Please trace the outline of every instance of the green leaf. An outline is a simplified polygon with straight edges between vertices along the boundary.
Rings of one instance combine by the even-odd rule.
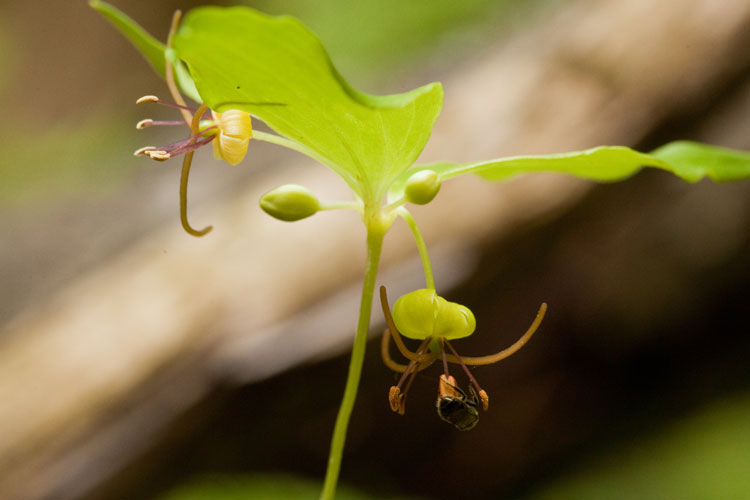
[[[653,151],[651,155],[673,167],[675,173],[689,182],[695,182],[706,176],[717,182],[730,182],[750,178],[750,152],[736,150],[686,141],[677,141],[667,144]]]
[[[105,2],[97,0],[90,0],[89,5],[101,14],[108,20],[137,48],[150,64],[156,72],[162,76],[165,74],[165,62],[164,53],[166,46],[152,36],[133,20],[115,7]]]
[[[649,154],[638,152],[624,146],[603,146],[581,151],[546,155],[510,157],[469,164],[440,163],[415,167],[402,174],[389,190],[389,199],[394,200],[402,197],[406,180],[417,171],[428,169],[436,171],[442,180],[468,173],[476,174],[487,180],[498,181],[523,173],[538,172],[558,172],[601,182],[612,182],[622,180],[636,173],[644,167],[651,167],[669,171],[688,182],[694,183],[706,176],[719,183],[750,178],[750,153],[687,141],[676,141],[663,146]]]
[[[165,51],[169,57],[174,67],[176,81],[182,92],[196,102],[201,102],[197,91],[191,77],[182,64],[173,55],[173,51],[167,51],[166,45],[156,39],[146,31],[132,19],[110,4],[99,0],[91,0],[88,4],[112,23],[140,52],[158,74],[164,79],[166,70],[165,65]]]
[[[338,73],[321,43],[301,22],[288,16],[272,17],[244,7],[225,8],[205,7],[189,11],[175,38],[175,48],[180,58],[185,61],[205,103],[217,111],[233,108],[247,111],[263,120],[276,132],[310,149],[342,177],[366,203],[379,204],[389,185],[414,162],[426,143],[442,106],[442,86],[437,82],[402,94],[378,96],[364,94],[351,88]]]

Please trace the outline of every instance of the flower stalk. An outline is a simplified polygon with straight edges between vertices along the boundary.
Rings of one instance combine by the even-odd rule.
[[[375,286],[381,253],[383,240],[388,227],[383,225],[378,218],[378,222],[367,224],[367,259],[357,326],[344,393],[337,417],[332,438],[326,474],[320,500],[333,500],[335,496],[349,421],[357,395],[364,360]]]

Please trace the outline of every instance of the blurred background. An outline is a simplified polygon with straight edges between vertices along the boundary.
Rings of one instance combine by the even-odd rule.
[[[144,94],[167,95],[166,87],[122,36],[83,1],[63,2],[0,2],[0,98],[5,114],[0,141],[0,498],[13,500],[261,498],[316,498],[345,379],[364,263],[364,231],[354,213],[325,213],[291,225],[275,221],[256,208],[260,194],[286,182],[304,183],[326,200],[347,199],[347,187],[330,171],[271,145],[253,143],[247,159],[236,168],[214,161],[205,150],[197,153],[190,184],[190,217],[196,228],[212,222],[216,229],[200,240],[179,229],[177,192],[180,161],[155,163],[130,155],[137,147],[176,141],[173,131],[134,130],[142,117],[172,119],[170,111],[133,105]],[[342,470],[342,498],[527,499],[565,498],[750,499],[750,183],[689,185],[662,172],[647,171],[619,184],[597,185],[554,175],[533,175],[494,185],[470,178],[448,182],[432,204],[412,210],[431,249],[440,294],[471,307],[478,319],[478,333],[460,344],[462,355],[486,355],[510,344],[524,331],[542,300],[551,308],[538,334],[517,357],[473,371],[493,401],[475,429],[462,434],[438,419],[434,406],[439,368],[428,369],[415,380],[404,417],[389,412],[387,394],[395,379],[379,359],[382,319],[374,312],[369,349]],[[270,14],[295,14],[321,37],[339,70],[355,87],[372,93],[399,92],[436,79],[445,84],[446,104],[422,160],[466,161],[621,144],[647,151],[678,137],[750,150],[750,5],[746,0],[658,2],[643,0],[433,0],[220,2],[113,0],[115,4],[163,41],[173,11],[204,4],[253,6]],[[387,284],[391,300],[423,283],[415,246],[404,224],[397,224],[387,238],[380,284]]]

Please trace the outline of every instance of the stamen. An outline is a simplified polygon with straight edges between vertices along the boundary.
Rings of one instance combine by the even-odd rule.
[[[136,100],[136,104],[140,104],[148,102],[152,102],[156,103],[159,102],[159,98],[157,96],[151,95],[145,95]]]
[[[392,411],[397,412],[402,415],[405,413],[405,408],[406,390],[402,393],[400,389],[406,379],[412,374],[415,363],[411,362],[402,375],[397,385],[390,388],[389,393],[389,403]]]
[[[138,122],[136,126],[137,130],[141,130],[148,127],[155,126],[170,126],[183,125],[183,122],[178,120],[174,121],[156,121],[152,119],[145,119]]]
[[[400,390],[401,387],[413,371],[417,363],[411,361],[397,383],[396,388]],[[400,394],[401,398],[405,397],[405,394]]]
[[[155,159],[162,161],[166,159],[193,151],[212,141],[214,136],[206,137],[198,141],[195,141],[206,132],[217,127],[213,126],[205,129],[197,134],[193,135],[186,139],[181,140],[159,148],[148,146],[150,147],[141,148],[134,153],[135,156],[147,155]],[[157,153],[155,158],[149,151]],[[169,156],[165,158],[164,157],[168,152]],[[176,123],[181,124],[181,122]]]
[[[389,402],[391,409],[395,412],[399,412],[401,399],[400,396],[401,395],[399,387],[395,386],[391,386],[389,393]]]
[[[162,150],[150,150],[145,153],[147,155],[152,159],[159,161],[164,161],[168,160],[172,156],[169,152]]]
[[[484,390],[480,390],[479,393],[480,398],[482,402],[484,412],[485,411],[487,411],[489,406],[489,399],[488,395]]]
[[[150,147],[142,148],[135,153],[144,152],[142,153],[147,155],[148,151],[160,151],[164,152],[173,153],[191,143],[194,138],[190,137],[161,147]]]
[[[479,385],[477,381],[474,377],[471,372],[458,354],[452,346],[447,340],[444,340],[445,346],[446,344],[453,354],[459,361],[461,366],[482,400],[483,408],[486,412],[488,409],[489,399],[487,394]]]
[[[136,101],[136,104],[149,103],[154,103],[162,105],[187,111],[193,113],[197,110],[194,108],[189,107],[185,104],[174,103],[162,100],[156,96],[152,95],[147,95],[140,98]]]
[[[410,375],[408,379],[402,395],[401,396],[400,401],[399,414],[405,414],[405,404],[407,395],[411,386],[413,382],[416,377],[417,370],[413,370]]]
[[[147,151],[155,150],[158,148],[151,146],[148,146],[140,148],[134,152],[134,156],[141,156],[145,155]]]
[[[168,121],[152,121],[151,125],[154,126],[173,126],[182,125],[183,123],[182,121],[178,120],[170,120]]]
[[[192,152],[198,149],[204,145],[209,143],[215,138],[211,137],[205,138],[199,141],[194,141],[194,137],[185,141],[178,147],[170,151],[172,154],[174,156],[185,153]]]
[[[392,386],[389,392],[389,400],[392,410],[397,412],[403,415],[405,412],[405,403],[408,392],[417,372],[419,371],[419,363],[411,360],[406,369],[400,378],[396,386]],[[421,343],[417,352],[420,353],[428,348],[430,339],[428,338]],[[406,381],[406,385],[402,394],[400,388]]]
[[[444,342],[442,338],[439,343],[440,347],[443,365],[444,371],[445,376],[450,377],[448,366],[448,362],[447,361],[444,346]]]

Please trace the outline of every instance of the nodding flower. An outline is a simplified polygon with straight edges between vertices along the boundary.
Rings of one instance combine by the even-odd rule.
[[[138,149],[134,154],[138,156],[146,156],[158,161],[164,161],[173,157],[192,152],[212,142],[215,158],[237,166],[244,158],[248,149],[249,141],[252,137],[252,121],[249,113],[239,110],[229,110],[222,113],[210,111],[204,106],[194,109],[181,104],[166,102],[153,95],[146,95],[137,100],[137,104],[150,102],[176,108],[189,113],[190,120],[160,121],[145,119],[138,122],[136,128],[140,130],[154,126],[177,126],[185,124],[191,129],[191,135],[187,138],[162,147],[154,147],[150,146]],[[197,119],[198,123],[194,131],[193,122]]]
[[[444,373],[440,376],[437,406],[439,416],[460,430],[468,430],[474,427],[478,419],[476,408],[478,398],[484,411],[489,409],[489,395],[481,387],[467,366],[473,366],[493,364],[510,356],[523,347],[537,330],[547,310],[547,303],[542,303],[534,320],[526,332],[511,346],[491,355],[476,357],[460,356],[449,341],[467,337],[474,332],[476,325],[473,313],[465,306],[448,301],[437,295],[434,289],[419,289],[403,296],[397,301],[391,314],[385,287],[381,286],[380,291],[381,304],[387,324],[381,344],[381,353],[386,366],[402,375],[396,385],[390,388],[388,399],[392,410],[400,414],[405,412],[406,397],[416,374],[441,359]],[[448,363],[459,364],[471,383],[469,396],[458,387],[453,376],[449,372]],[[390,357],[389,347],[392,337],[402,355],[410,361],[408,365],[399,364]],[[401,335],[422,341],[416,351],[410,351],[403,342]]]
[[[173,17],[165,53],[165,81],[174,102],[166,102],[153,95],[147,95],[137,99],[136,104],[153,103],[175,108],[181,113],[182,120],[160,121],[145,119],[138,122],[136,128],[140,130],[154,126],[177,126],[185,124],[189,129],[189,137],[161,147],[147,146],[134,151],[135,156],[145,156],[158,161],[164,161],[182,155],[183,159],[180,183],[180,215],[181,223],[186,232],[194,236],[203,236],[211,230],[211,225],[199,230],[190,227],[187,217],[187,185],[194,151],[212,142],[215,158],[234,165],[239,164],[246,156],[250,140],[253,136],[252,118],[248,112],[237,109],[231,109],[221,112],[212,110],[204,103],[195,108],[188,106],[181,94],[175,80],[174,69],[171,58],[167,55],[172,48],[172,42],[181,18],[181,13],[178,9]],[[233,104],[285,106],[284,103],[266,102],[237,101],[217,104],[217,108]],[[281,140],[278,136],[275,140],[265,139],[277,143]],[[275,136],[259,132],[258,136]]]
[[[183,120],[169,121],[157,121],[150,119],[140,120],[136,126],[139,130],[153,126],[172,126],[186,124],[190,130],[190,137],[162,147],[144,147],[135,152],[136,157],[144,155],[158,161],[164,161],[179,155],[184,155],[180,183],[180,213],[181,223],[186,232],[197,237],[203,236],[211,230],[212,226],[197,230],[190,226],[187,217],[187,184],[194,151],[212,142],[216,159],[221,159],[233,165],[240,163],[247,153],[249,141],[252,136],[252,123],[250,115],[244,111],[233,109],[220,113],[211,110],[203,103],[196,110],[188,106],[180,93],[174,77],[173,65],[165,51],[165,77],[167,86],[175,102],[165,102],[152,95],[141,97],[136,103],[156,103],[179,109]],[[171,49],[174,35],[181,18],[181,13],[178,9],[173,17],[166,48]]]

